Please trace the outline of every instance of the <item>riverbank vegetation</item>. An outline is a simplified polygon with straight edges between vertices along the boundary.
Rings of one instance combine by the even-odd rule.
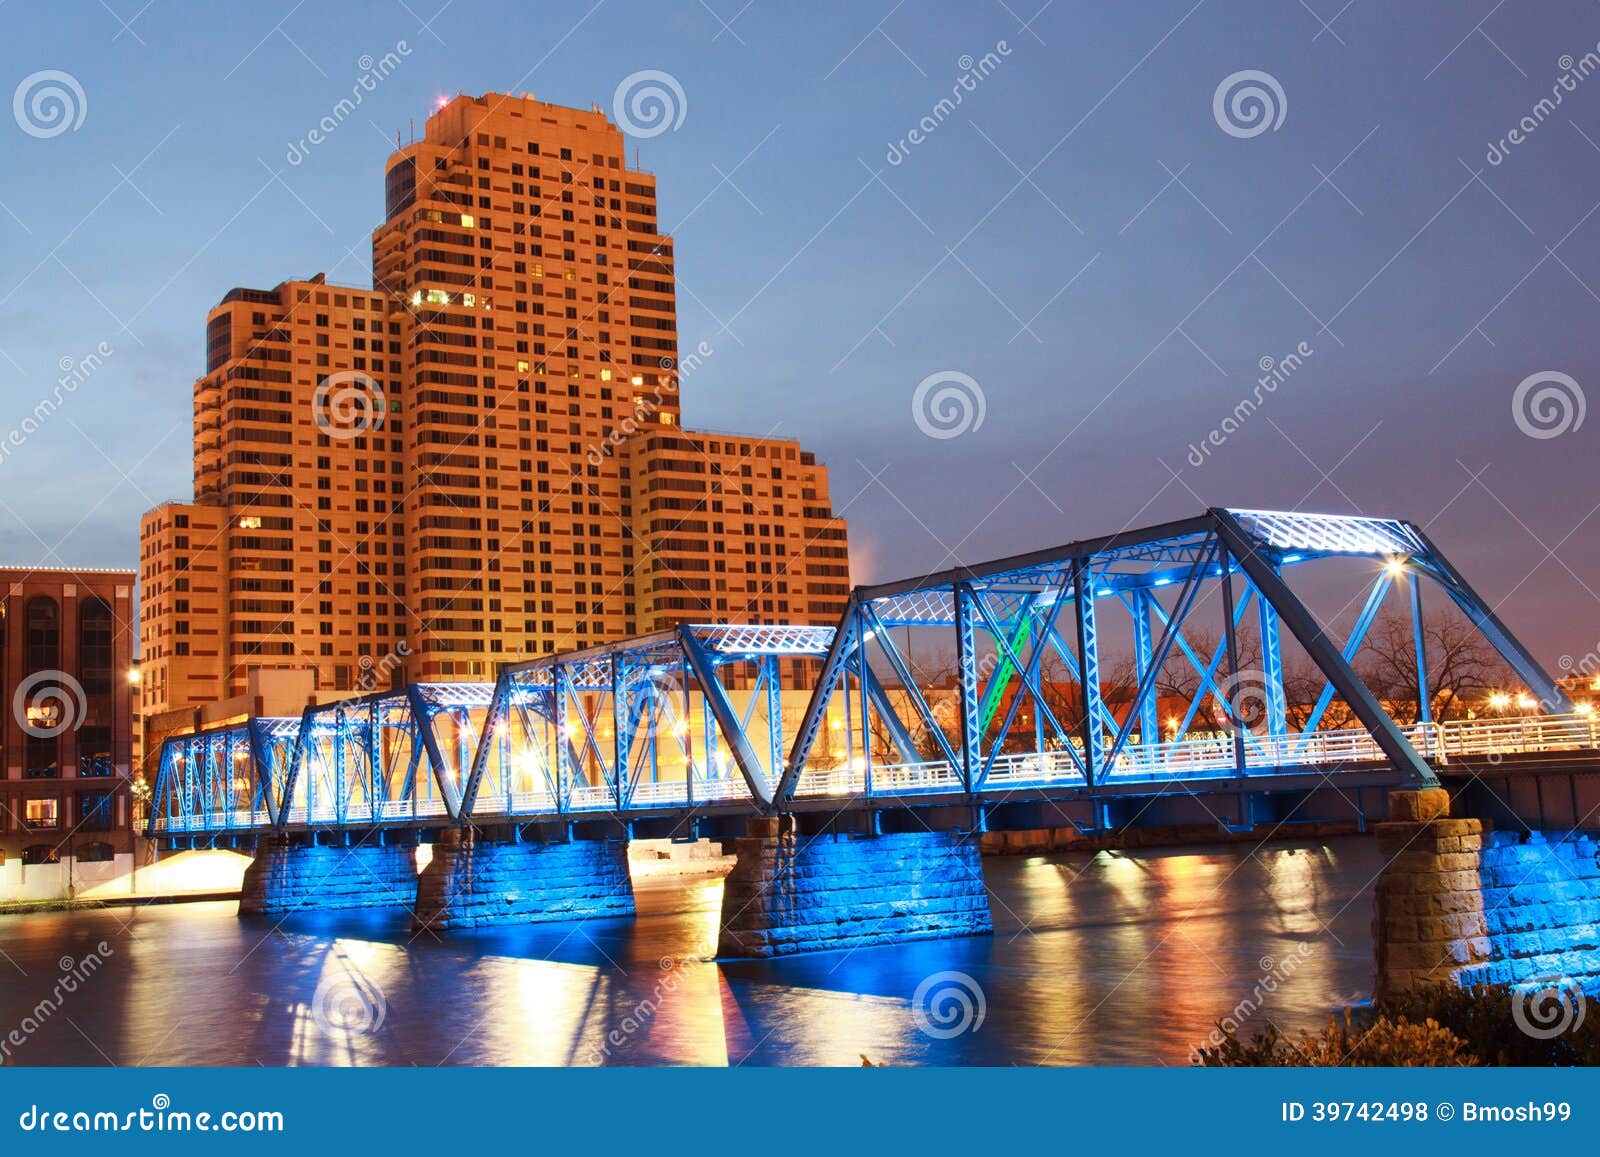
[[[1332,1017],[1322,1031],[1287,1035],[1270,1022],[1246,1043],[1232,1030],[1223,1029],[1221,1043],[1197,1049],[1194,1063],[1207,1067],[1329,1067],[1586,1066],[1600,1064],[1600,1014],[1589,1018],[1582,993],[1571,990],[1566,1001],[1535,1008],[1531,998],[1548,995],[1544,989],[1532,994],[1516,986],[1496,985],[1467,988],[1436,986]]]

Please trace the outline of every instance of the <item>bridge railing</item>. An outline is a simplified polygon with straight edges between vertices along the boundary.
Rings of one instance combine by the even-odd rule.
[[[1590,713],[1417,724],[1402,730],[1419,753],[1441,766],[1469,757],[1567,751],[1600,751],[1600,725]],[[946,760],[875,764],[869,769],[859,762],[839,767],[808,766],[795,792],[801,798],[866,796],[885,797],[963,792],[961,769]],[[1148,745],[1128,744],[1100,780],[1118,785],[1236,775],[1235,737],[1220,733]],[[1245,734],[1246,776],[1302,768],[1323,770],[1351,764],[1382,762],[1384,753],[1363,727],[1275,735]],[[1072,748],[995,756],[981,789],[985,792],[1084,784],[1081,745],[1074,741]],[[740,776],[727,776],[688,784],[681,780],[639,783],[632,792],[627,809],[654,809],[750,800],[748,787]],[[235,809],[156,817],[152,829],[158,835],[195,835],[271,829],[273,819],[265,810]],[[343,817],[350,824],[448,818],[441,798],[417,798],[353,807]],[[555,796],[544,790],[517,793],[494,808],[482,799],[477,818],[555,816],[563,812]],[[612,786],[584,784],[572,787],[565,812],[592,813],[616,810]],[[284,818],[288,826],[337,824],[340,819],[331,804],[314,808],[292,807]]]
[[[1469,720],[1411,725],[1402,731],[1420,754],[1446,766],[1452,756],[1600,749],[1600,729],[1591,715],[1569,715],[1507,720]],[[1382,762],[1385,754],[1364,727],[1277,735],[1244,735],[1245,775],[1298,768],[1323,769],[1349,764]],[[1125,747],[1103,775],[1103,781],[1121,784],[1178,779],[1232,776],[1237,773],[1234,737],[1228,733],[1172,740],[1157,745]],[[807,768],[796,791],[799,797],[865,796],[869,783],[873,795],[957,793],[963,789],[959,770],[947,760],[873,765],[870,770],[861,765]],[[983,785],[983,791],[1083,783],[1081,743],[1072,743],[1077,759],[1065,749],[996,756]]]
[[[270,828],[273,824],[270,815],[264,810],[235,809],[237,810],[201,812],[179,817],[157,816],[154,822],[154,830],[160,834],[200,834]]]
[[[1553,716],[1535,716],[1507,719],[1450,721],[1439,725],[1441,747],[1445,757],[1499,754],[1514,754],[1591,749],[1598,747],[1596,719],[1591,713]]]
[[[348,808],[345,819],[350,823],[395,821],[416,818],[430,818],[447,816],[447,809],[443,800],[435,797],[410,800],[380,801],[374,809],[371,805],[358,805]],[[286,816],[287,826],[338,823],[338,812],[332,804],[318,804],[314,809],[301,805],[291,807]]]

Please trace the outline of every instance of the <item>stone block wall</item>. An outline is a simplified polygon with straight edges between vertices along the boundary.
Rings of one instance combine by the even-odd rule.
[[[912,940],[987,934],[993,931],[977,838],[961,832],[920,832],[866,837],[761,834],[735,840],[736,863],[724,883],[719,956],[764,958],[809,951],[833,950]]]
[[[1399,821],[1374,825],[1380,853],[1386,865],[1375,887],[1373,931],[1375,962],[1374,995],[1380,999],[1431,984],[1449,983],[1461,968],[1487,960],[1491,955],[1478,872],[1483,826],[1480,820],[1438,818],[1425,821]]]
[[[1443,818],[1435,804],[1402,804],[1411,817],[1375,827],[1385,865],[1374,895],[1375,996],[1380,998],[1438,982],[1469,985],[1569,978],[1591,992],[1600,986],[1600,871],[1595,840],[1569,834],[1485,832],[1483,820]]]
[[[635,915],[635,907],[625,842],[577,839],[566,843],[531,844],[462,842],[456,832],[434,846],[434,856],[418,878],[412,924],[415,929],[440,930],[506,923],[529,923]]]
[[[1460,983],[1513,983],[1566,976],[1591,991],[1600,980],[1600,867],[1596,864],[1597,843],[1586,836],[1565,839],[1534,832],[1523,842],[1513,833],[1495,833],[1481,854],[1480,876],[1485,922],[1495,950],[1489,960],[1461,971]]]
[[[305,846],[275,839],[261,841],[250,865],[245,869],[240,894],[239,914],[280,914],[299,911],[409,906],[416,894],[415,849],[409,846],[375,844],[350,847]]]

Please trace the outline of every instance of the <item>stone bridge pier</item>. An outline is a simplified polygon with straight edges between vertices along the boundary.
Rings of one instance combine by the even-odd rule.
[[[976,832],[919,830],[879,834],[880,820],[864,812],[839,816],[808,832],[791,816],[750,819],[746,836],[733,840],[737,860],[724,884],[718,954],[725,957],[762,958],[926,939],[983,935],[993,931]]]
[[[1450,794],[1438,788],[1390,794],[1390,820],[1375,827],[1385,866],[1374,891],[1374,995],[1378,1000],[1435,984],[1501,984],[1576,987],[1593,996],[1600,987],[1600,868],[1595,840],[1577,830],[1541,830],[1522,823],[1517,829],[1496,831],[1490,820],[1450,817]]]
[[[370,832],[358,842],[320,844],[307,837],[264,835],[258,839],[254,857],[245,871],[240,894],[239,915],[278,915],[301,911],[355,909],[409,906],[417,893],[416,839],[405,834]]]
[[[433,846],[433,857],[417,879],[412,917],[413,930],[441,931],[487,925],[634,916],[635,910],[625,834],[618,825],[603,825],[601,831],[574,831],[577,825],[532,825],[495,829],[446,829]]]

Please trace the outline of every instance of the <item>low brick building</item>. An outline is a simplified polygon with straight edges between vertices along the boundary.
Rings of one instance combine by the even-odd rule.
[[[0,900],[55,899],[113,885],[133,870],[131,774],[133,762],[134,604],[134,572],[0,567],[0,754]]]

